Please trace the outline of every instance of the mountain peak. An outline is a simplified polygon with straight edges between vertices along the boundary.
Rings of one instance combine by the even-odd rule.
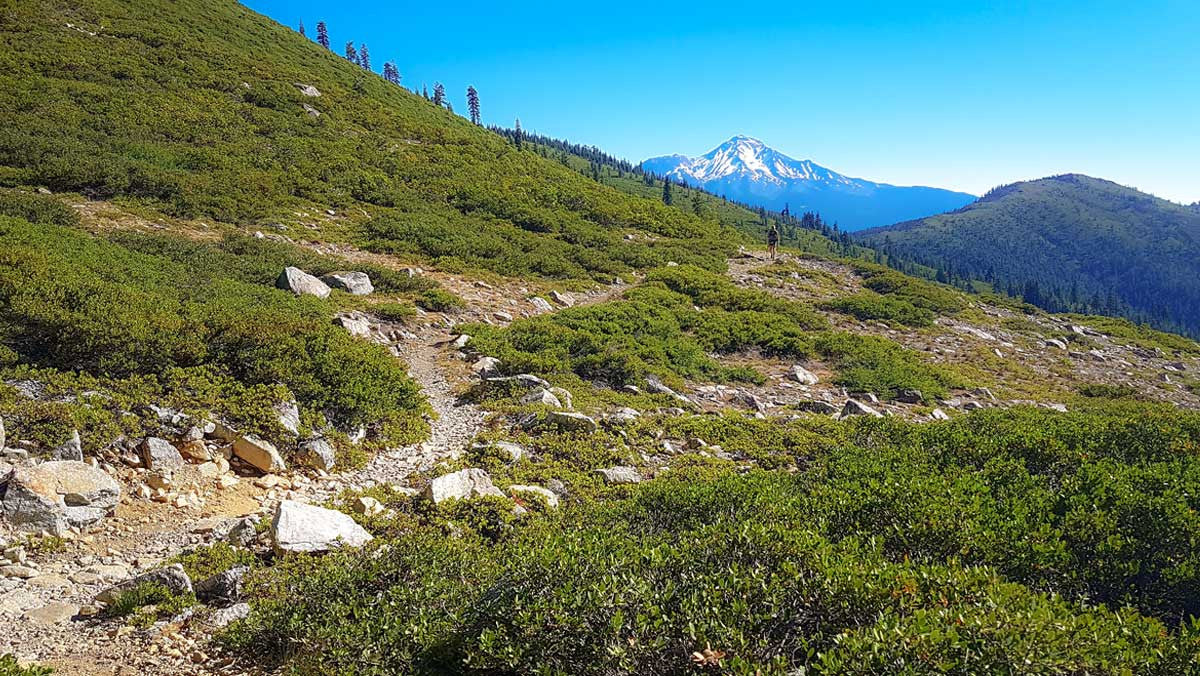
[[[803,209],[818,211],[850,230],[887,224],[958,208],[974,200],[972,195],[922,187],[898,187],[845,176],[808,160],[796,160],[751,136],[737,134],[699,157],[665,156],[646,160],[640,165],[646,171],[753,205],[781,210],[786,204],[793,212]]]

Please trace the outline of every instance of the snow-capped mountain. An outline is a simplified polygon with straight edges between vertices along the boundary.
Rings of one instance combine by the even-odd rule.
[[[845,176],[807,160],[796,160],[773,149],[757,139],[739,135],[735,136],[706,154],[695,158],[677,155],[649,159],[640,164],[644,170],[742,202],[778,210],[787,205],[791,212],[818,211],[828,222],[838,222],[843,229],[854,230],[894,223],[957,209],[975,200],[974,195],[935,188],[894,186]]]

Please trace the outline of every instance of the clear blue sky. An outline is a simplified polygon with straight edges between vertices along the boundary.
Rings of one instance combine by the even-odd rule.
[[[1098,0],[866,2],[695,2],[688,4],[612,1],[603,3],[389,2],[246,0],[246,5],[294,28],[301,18],[314,36],[317,20],[326,20],[337,52],[349,41],[368,44],[376,70],[388,59],[397,63],[408,88],[443,81],[457,111],[464,111],[464,89],[471,83],[480,91],[485,122],[509,125],[519,116],[524,128],[597,146],[633,161],[670,153],[701,154],[737,132],[755,136],[797,159],[810,159],[842,173],[891,183],[932,185],[980,193],[997,184],[1075,171],[1114,180],[1177,201],[1200,201],[1200,0]]]

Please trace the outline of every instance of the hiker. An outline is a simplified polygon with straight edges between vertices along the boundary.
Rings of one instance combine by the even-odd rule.
[[[777,249],[780,236],[777,225],[773,223],[767,234],[768,250],[772,260],[776,259],[777,253]]]

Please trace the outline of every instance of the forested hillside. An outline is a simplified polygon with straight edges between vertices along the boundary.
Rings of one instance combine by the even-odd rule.
[[[973,204],[957,211],[860,233],[858,239],[868,245],[966,277],[989,281],[998,289],[1050,310],[1111,314],[1194,335],[1200,334],[1200,212],[1103,180],[1077,175],[1064,175],[997,188]]]

